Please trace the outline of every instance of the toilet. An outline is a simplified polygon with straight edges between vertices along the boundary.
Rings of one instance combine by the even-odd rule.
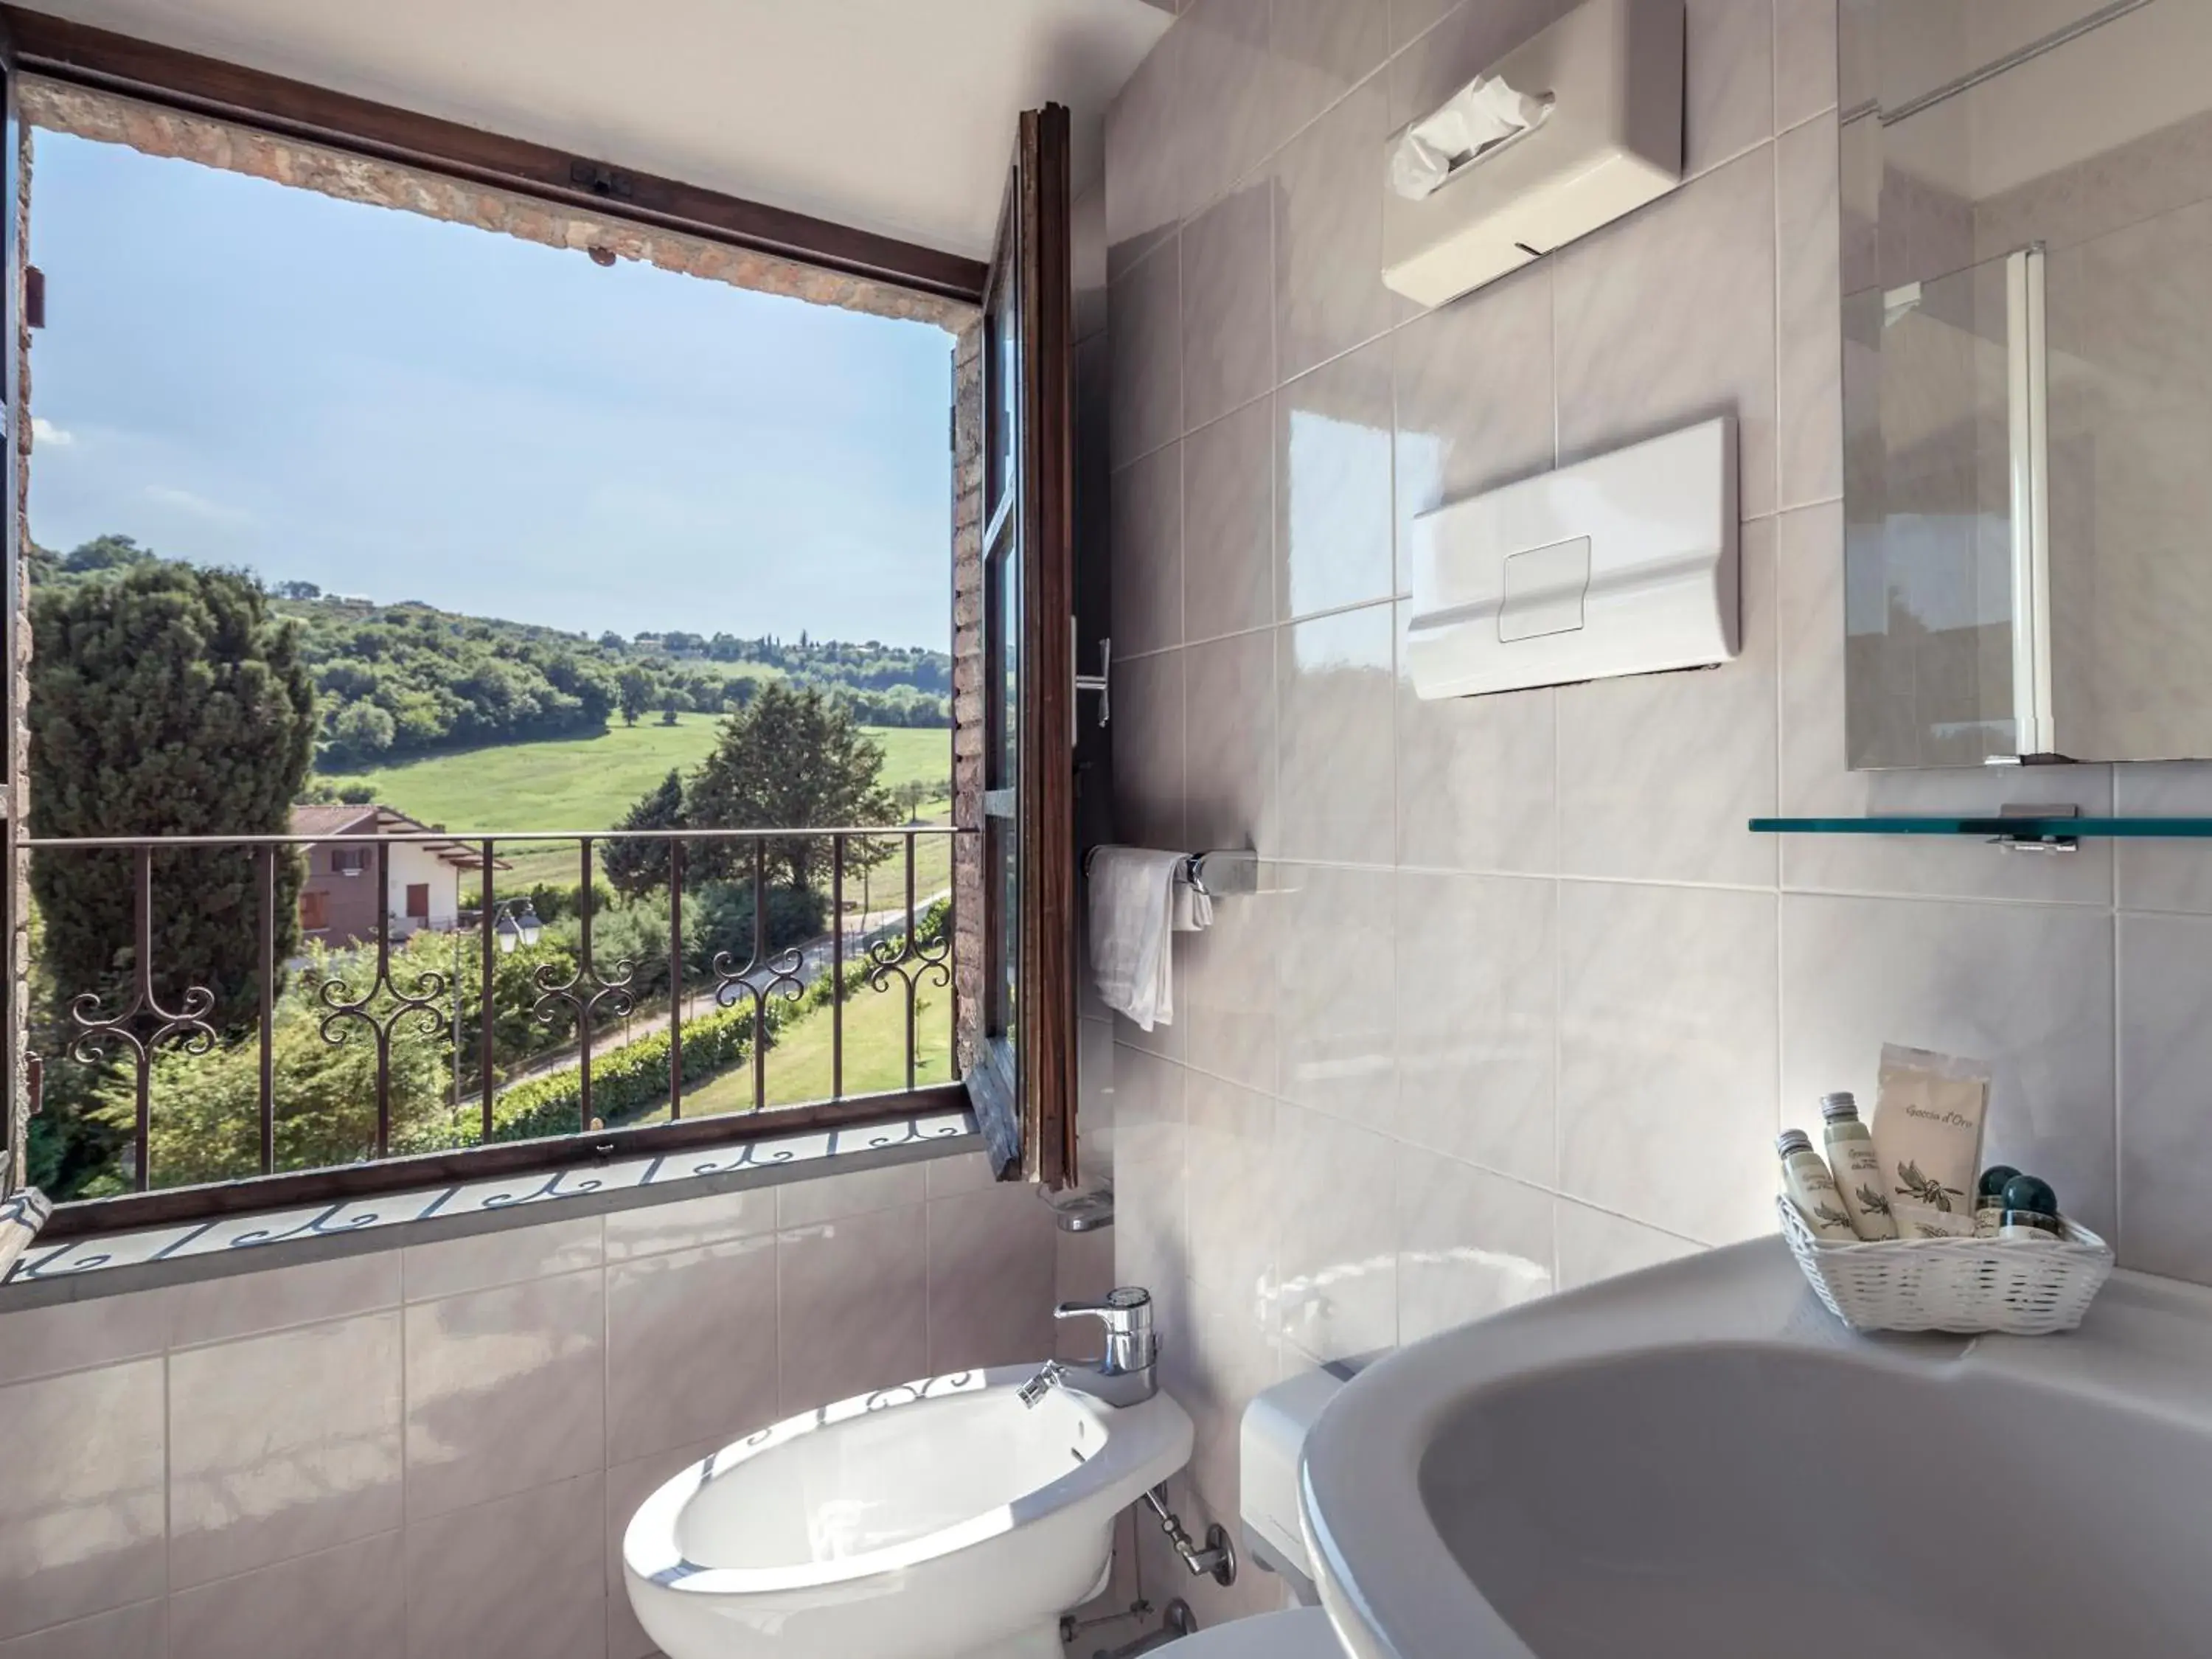
[[[1239,1450],[1241,1523],[1240,1573],[1270,1571],[1281,1577],[1299,1606],[1290,1610],[1232,1621],[1206,1628],[1158,1650],[1178,1659],[1347,1659],[1326,1614],[1320,1609],[1299,1516],[1298,1462],[1307,1432],[1346,1380],[1326,1370],[1302,1374],[1261,1393],[1248,1405],[1242,1420]]]

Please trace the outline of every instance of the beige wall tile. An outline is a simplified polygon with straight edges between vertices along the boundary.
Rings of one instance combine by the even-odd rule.
[[[93,1616],[8,1641],[0,1641],[0,1659],[165,1659],[167,1653],[167,1602],[154,1600]]]
[[[1182,643],[1184,634],[1184,581],[1182,519],[1183,455],[1181,443],[1170,443],[1113,475],[1110,485],[1110,557],[1116,575],[1112,592],[1111,633],[1116,654],[1136,655]]]
[[[624,1462],[706,1437],[735,1438],[778,1418],[778,1250],[775,1235],[763,1236],[613,1265],[606,1272],[606,1447],[608,1462]]]
[[[1392,533],[1393,430],[1392,343],[1385,337],[1285,383],[1275,396],[1275,611],[1285,618],[1386,600],[1395,591]]]
[[[1200,641],[1259,627],[1272,620],[1275,605],[1271,489],[1272,404],[1265,396],[1191,434],[1183,444],[1182,575],[1185,637]]]
[[[228,1340],[398,1304],[402,1279],[399,1252],[383,1250],[288,1267],[266,1268],[198,1281],[161,1292],[169,1310],[169,1341],[177,1346]]]
[[[1838,82],[1837,0],[1775,0],[1775,99],[1777,130],[1785,131],[1837,106]]]
[[[1548,1186],[1556,1184],[1557,890],[1553,882],[1513,878],[1439,875],[1401,872],[1395,879],[1396,994],[1390,998],[1398,1076],[1397,1133],[1407,1143]]]
[[[603,1220],[596,1215],[563,1221],[507,1228],[482,1234],[408,1247],[404,1252],[405,1293],[409,1302],[423,1301],[597,1267],[603,1259]],[[668,1226],[679,1218],[637,1212],[640,1219],[623,1224],[630,1230]]]
[[[1277,844],[1276,635],[1265,629],[1192,646],[1182,655],[1185,679],[1185,739],[1188,780],[1182,831],[1190,848],[1270,848]],[[1178,963],[1188,942],[1178,941]]]
[[[403,1538],[395,1529],[175,1595],[169,1604],[169,1659],[400,1659],[407,1653]]]
[[[605,1474],[594,1472],[410,1526],[405,1535],[407,1654],[410,1659],[482,1659],[488,1655],[529,1656],[529,1659],[600,1659],[605,1651]]]
[[[1183,376],[1185,431],[1194,431],[1269,391],[1274,383],[1273,330],[1269,307],[1274,191],[1270,180],[1261,179],[1241,186],[1190,222],[1181,235]]]
[[[0,1506],[0,1639],[156,1597],[165,1589],[164,1363],[156,1358],[0,1389],[0,1446],[7,1447],[8,1501]]]
[[[1693,176],[1726,161],[1772,137],[1774,131],[1774,0],[1687,0],[1686,19],[1685,173]]]
[[[161,1352],[167,1339],[171,1295],[161,1290],[17,1310],[0,1319],[0,1385],[67,1371],[99,1367]]]
[[[168,1577],[173,1591],[398,1528],[402,1516],[402,1397],[401,1314],[394,1310],[179,1353],[170,1362],[168,1399],[170,1545]]]
[[[1056,1265],[1056,1230],[1050,1212],[1032,1188],[1012,1182],[927,1205],[928,1370],[933,1374],[964,1368],[1030,1363],[1053,1352],[1055,1339],[1051,1314]]]
[[[1745,833],[1750,817],[1772,815],[1777,805],[1776,536],[1773,520],[1741,526],[1740,541],[1741,653],[1734,661],[1708,671],[1606,678],[1560,689],[1557,695],[1559,868],[1562,874],[1772,886],[1778,877],[1776,841]]]
[[[405,1313],[406,1510],[410,1523],[605,1467],[606,1346],[603,1274],[595,1269],[409,1306]]]
[[[1613,1212],[1709,1243],[1727,1243],[1771,1231],[1778,1034],[1777,898],[1771,893],[1568,881],[1560,890],[1560,1191]]]
[[[1286,380],[1381,334],[1389,327],[1394,312],[1391,294],[1381,281],[1382,216],[1378,156],[1390,130],[1386,87],[1379,77],[1362,83],[1286,146],[1274,164],[1277,223],[1273,254],[1273,313],[1279,372]],[[1348,0],[1328,0],[1349,10]]]
[[[927,1233],[924,1205],[919,1203],[842,1218],[784,1232],[778,1237],[780,1414],[786,1416],[929,1374]]]
[[[1395,619],[1392,606],[1381,605],[1304,621],[1281,631],[1276,657],[1278,694],[1278,842],[1282,858],[1379,864],[1389,862],[1395,837]]]
[[[1724,413],[1733,413],[1740,427],[1741,511],[1747,519],[1772,511],[1777,494],[1775,179],[1773,150],[1765,145],[1693,181],[1638,214],[1571,246],[1557,258],[1555,324],[1561,460],[1577,460]]]
[[[830,1194],[843,1190],[837,1184],[852,1177],[830,1176],[795,1182],[778,1188],[758,1188],[611,1212],[605,1219],[605,1248],[607,1261],[615,1262],[673,1250],[694,1249],[732,1239],[757,1236],[774,1231],[783,1206],[836,1201]]]
[[[1397,1185],[1397,1278],[1399,1340],[1408,1343],[1547,1294],[1554,1288],[1555,1237],[1551,1194],[1465,1164],[1407,1149],[1401,1152]]]

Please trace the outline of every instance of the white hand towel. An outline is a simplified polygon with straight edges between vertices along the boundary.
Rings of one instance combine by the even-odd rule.
[[[1179,933],[1200,933],[1210,927],[1212,918],[1212,904],[1211,896],[1187,881],[1177,879],[1172,887],[1172,932]]]
[[[1180,854],[1119,847],[1102,847],[1092,855],[1090,870],[1091,962],[1103,1001],[1147,1031],[1172,1021],[1170,932],[1173,927]]]

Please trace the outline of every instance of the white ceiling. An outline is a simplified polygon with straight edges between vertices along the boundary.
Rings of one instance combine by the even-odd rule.
[[[40,11],[651,173],[974,258],[988,255],[1018,112],[1057,100],[1073,111],[1078,184],[1097,175],[1105,106],[1173,20],[1155,0],[39,0]]]

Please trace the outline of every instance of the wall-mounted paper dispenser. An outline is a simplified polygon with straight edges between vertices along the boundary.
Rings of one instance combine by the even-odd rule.
[[[1414,520],[1413,600],[1405,658],[1419,697],[1434,699],[1721,664],[1740,651],[1737,441],[1735,420],[1726,416],[1437,509]]]
[[[1439,306],[1595,229],[1675,188],[1681,179],[1685,0],[1587,0],[1493,65],[1489,65],[1440,111],[1426,113],[1390,138],[1386,170],[1383,279],[1388,286],[1423,305]]]

